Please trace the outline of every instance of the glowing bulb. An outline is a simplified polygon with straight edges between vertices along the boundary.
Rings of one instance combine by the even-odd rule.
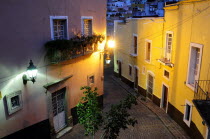
[[[110,48],[114,48],[115,46],[115,41],[113,40],[109,40],[108,43],[108,47]]]

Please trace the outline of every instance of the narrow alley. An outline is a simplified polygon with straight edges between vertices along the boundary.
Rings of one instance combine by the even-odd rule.
[[[138,99],[138,105],[134,106],[132,106],[132,109],[128,112],[134,117],[138,120],[138,124],[137,124],[133,127],[131,126],[127,129],[124,132],[123,130],[120,132],[119,139],[154,139],[158,138],[165,139],[180,138],[184,139],[185,138],[189,138],[182,128],[174,121],[161,109],[148,100],[141,100],[141,95]],[[135,93],[134,90],[129,87],[120,80],[113,75],[113,71],[112,67],[107,67],[109,68],[105,68],[104,91],[104,109],[105,111],[109,109],[112,104],[116,104],[117,103],[124,98],[125,98],[128,93]],[[72,131],[67,134],[60,139],[78,139],[89,138],[84,136],[84,130],[82,126],[78,124],[77,125],[73,127]],[[99,131],[96,135],[95,137],[96,139],[100,138],[101,132]]]

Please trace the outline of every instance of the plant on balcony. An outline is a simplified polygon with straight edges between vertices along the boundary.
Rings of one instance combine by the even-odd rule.
[[[97,50],[97,46],[96,48],[98,42],[102,42],[105,38],[104,36],[100,35],[94,35],[90,36],[76,36],[68,40],[52,40],[45,43],[46,52],[46,56],[50,62],[58,62],[70,59],[80,55],[84,55],[88,50],[90,51]],[[94,45],[94,49],[93,47]]]

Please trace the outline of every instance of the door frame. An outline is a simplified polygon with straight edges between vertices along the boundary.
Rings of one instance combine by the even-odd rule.
[[[137,92],[138,90],[138,86],[139,80],[138,82],[139,78],[139,69],[135,64],[134,66],[134,88]],[[136,74],[138,78],[137,83],[137,88],[135,88],[135,84],[136,78],[135,80],[136,76]],[[137,75],[136,72],[136,68],[137,70]]]
[[[167,100],[166,105],[166,110],[165,110],[167,114],[168,109],[168,105],[169,91],[169,87],[166,83],[162,82],[161,95],[160,109],[161,108],[163,108],[164,98],[164,86],[168,88]]]
[[[209,133],[210,135],[210,127],[209,129],[207,125],[206,128],[206,134],[205,139],[208,139],[208,136],[210,136]]]
[[[57,131],[55,131],[55,127],[54,129],[55,133],[57,133],[64,129],[64,128],[68,126],[68,122],[67,121],[68,117],[67,112],[67,105],[68,107],[67,103],[67,99],[66,101],[67,97],[67,87],[62,87],[64,88],[61,88],[55,91],[51,94],[51,104],[52,118],[52,124],[54,128],[54,118],[53,112],[52,99],[52,94],[62,90],[64,90],[64,108],[65,120],[64,118],[66,125],[65,126]]]

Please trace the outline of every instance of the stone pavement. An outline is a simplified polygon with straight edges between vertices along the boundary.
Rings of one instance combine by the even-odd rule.
[[[175,138],[186,139],[190,138],[187,135],[179,125],[174,121],[161,109],[150,101],[148,100],[145,101],[141,100],[141,95],[138,99],[138,105],[132,106],[131,110],[129,110],[129,112],[132,116],[138,120],[138,125],[137,123],[134,127],[130,126],[128,129],[120,131],[119,139],[173,139]],[[105,69],[104,90],[104,111],[108,110],[112,104],[116,104],[117,103],[121,100],[126,97],[128,93],[131,93],[135,95],[135,91],[127,85],[120,80],[120,79],[113,76],[113,69],[109,67],[109,68]],[[72,131],[60,138],[63,139],[88,139],[91,137],[84,137],[84,130],[82,126],[78,124],[74,126]],[[95,138],[99,139],[102,132],[103,131],[99,131],[98,133],[97,131]]]

